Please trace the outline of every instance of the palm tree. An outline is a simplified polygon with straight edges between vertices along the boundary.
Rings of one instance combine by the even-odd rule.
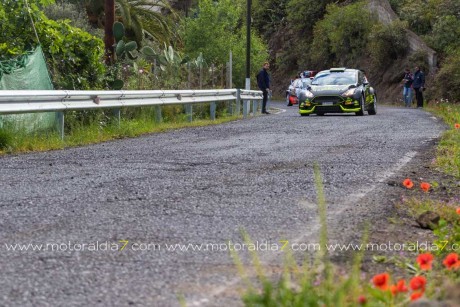
[[[136,41],[138,46],[142,46],[144,38],[150,39],[162,45],[165,43],[169,45],[170,41],[174,34],[172,30],[171,20],[177,17],[167,0],[116,0],[116,5],[117,19],[125,25],[127,38]],[[169,16],[165,15],[170,12]]]
[[[171,38],[175,35],[172,29],[171,21],[178,17],[171,7],[168,0],[101,0],[97,1],[93,0],[84,0],[86,10],[90,23],[95,27],[105,27],[105,37],[104,37],[107,59],[109,60],[113,50],[114,39],[113,37],[112,26],[115,20],[122,22],[126,29],[126,38],[136,41],[138,46],[142,46],[143,40],[147,38],[156,42],[161,45],[165,43],[169,46]],[[100,18],[104,12],[106,18]]]
[[[105,27],[104,25],[105,31],[104,39],[105,49],[106,63],[109,64],[112,62],[114,50],[113,46],[115,42],[112,25],[114,24],[115,18],[115,0],[105,0],[104,12],[105,14]]]

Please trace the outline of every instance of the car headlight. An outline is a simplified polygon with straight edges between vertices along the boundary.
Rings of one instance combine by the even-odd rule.
[[[303,92],[306,98],[314,98],[314,94],[308,90],[307,90],[303,91]]]
[[[349,89],[343,93],[342,94],[341,96],[346,97],[350,97],[354,95],[356,91],[356,88],[351,88]]]

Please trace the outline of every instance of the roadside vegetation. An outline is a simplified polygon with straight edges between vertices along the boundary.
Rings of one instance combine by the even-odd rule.
[[[189,122],[181,106],[172,106],[164,107],[162,111],[162,122],[155,122],[156,115],[153,107],[132,108],[122,110],[120,123],[115,116],[104,111],[79,111],[67,112],[64,138],[62,141],[56,130],[42,130],[31,132],[21,128],[4,126],[0,131],[0,153],[19,153],[35,151],[44,151],[91,144],[122,138],[135,137],[146,134],[162,132],[189,127],[196,127],[220,124],[243,118],[229,113],[226,103],[220,103],[216,113],[216,120],[210,120],[209,113],[209,104],[202,104],[193,106],[193,121]]]

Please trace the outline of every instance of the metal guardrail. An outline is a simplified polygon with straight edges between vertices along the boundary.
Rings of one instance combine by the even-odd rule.
[[[234,89],[227,89],[223,90],[179,90],[163,91],[159,90],[149,91],[84,91],[50,90],[24,90],[18,91],[4,90],[0,91],[0,114],[12,114],[42,112],[58,112],[59,128],[62,139],[64,128],[64,111],[75,110],[110,108],[117,110],[118,120],[120,116],[119,109],[125,107],[156,106],[156,120],[161,122],[161,106],[178,104],[185,105],[189,120],[192,121],[192,105],[198,103],[210,103],[211,120],[215,120],[216,103],[224,101],[236,101],[236,106],[232,113],[239,116],[241,101],[243,105],[243,117],[246,118],[250,113],[250,104],[252,100],[252,112],[254,116],[257,112],[259,103],[262,99],[262,92],[258,91]]]

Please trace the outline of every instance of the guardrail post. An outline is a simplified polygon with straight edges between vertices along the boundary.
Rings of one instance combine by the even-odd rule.
[[[155,113],[155,122],[157,123],[161,123],[162,121],[162,109],[160,105],[155,105],[154,109]]]
[[[210,118],[211,120],[215,120],[216,118],[216,102],[211,102],[210,107]]]
[[[60,111],[61,112],[56,112],[57,126],[58,130],[61,140],[64,140],[64,123],[65,125],[64,116],[64,112]]]
[[[233,108],[234,110],[233,105],[233,101],[227,101],[228,107],[227,111],[229,115],[233,115]]]
[[[118,124],[119,129],[120,128],[121,122],[121,110],[118,108],[113,110],[113,114]]]
[[[258,108],[258,102],[257,100],[253,100],[252,102],[253,106],[252,105],[253,109],[253,116],[257,116],[256,115]]]
[[[239,89],[237,89],[236,104],[235,112],[238,117],[240,115],[241,101],[241,90]]]
[[[249,101],[245,100],[243,100],[243,118],[247,118],[248,114],[249,109],[248,111],[248,109]]]
[[[193,118],[193,109],[191,104],[188,104],[185,106],[187,117],[188,122],[192,122]]]

